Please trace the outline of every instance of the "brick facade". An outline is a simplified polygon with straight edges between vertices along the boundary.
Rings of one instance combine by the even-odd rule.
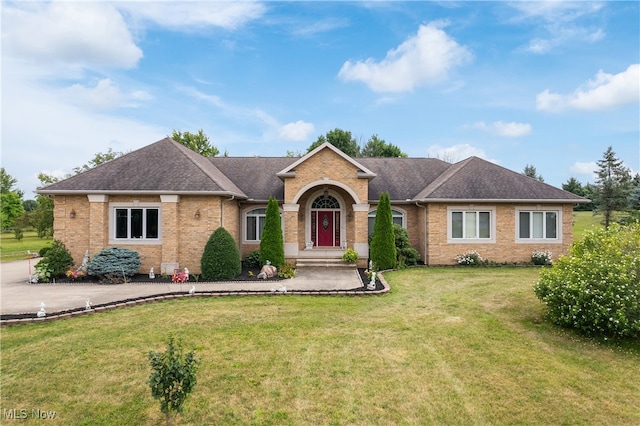
[[[178,263],[181,268],[186,267],[194,274],[200,273],[200,260],[208,237],[221,225],[237,240],[242,257],[259,248],[259,243],[244,241],[245,212],[255,208],[266,208],[266,200],[239,199],[235,196],[174,194],[148,195],[142,193],[138,195],[54,195],[54,237],[61,240],[79,265],[87,249],[92,257],[104,247],[113,246],[130,248],[140,253],[142,261],[141,273],[147,273],[151,267],[159,274],[162,264]],[[511,203],[503,201],[496,203],[476,203],[412,202],[403,200],[392,200],[392,208],[403,213],[411,245],[420,253],[422,261],[430,265],[447,265],[455,263],[455,256],[472,249],[478,251],[484,258],[497,262],[529,262],[533,250],[550,250],[554,257],[567,252],[572,241],[573,203],[555,204]],[[331,248],[333,255],[340,254],[344,246],[356,249],[360,255],[359,266],[365,266],[368,258],[368,212],[377,208],[377,199],[369,199],[369,183],[376,176],[356,161],[343,155],[332,148],[323,148],[292,163],[290,167],[272,178],[284,181],[284,200],[279,200],[283,218],[285,253],[287,260],[293,262],[302,255],[312,255],[305,249],[310,238],[311,206],[314,200],[326,192],[340,202],[340,245]],[[129,241],[123,244],[113,238],[113,209],[117,206],[151,206],[160,208],[161,240]],[[489,242],[450,240],[447,235],[450,226],[448,209],[453,207],[463,209],[493,209],[493,240]],[[518,208],[530,210],[561,210],[561,238],[554,242],[534,243],[518,240],[516,234]]]

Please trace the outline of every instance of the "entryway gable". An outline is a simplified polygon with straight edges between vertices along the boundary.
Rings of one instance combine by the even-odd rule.
[[[333,151],[335,154],[353,165],[353,166],[358,172],[360,178],[368,178],[370,179],[376,176],[376,174],[328,142],[325,142],[293,163],[289,166],[278,173],[277,174],[278,177],[282,178],[295,176],[297,167],[306,162],[311,158],[315,156],[319,153],[325,150]]]

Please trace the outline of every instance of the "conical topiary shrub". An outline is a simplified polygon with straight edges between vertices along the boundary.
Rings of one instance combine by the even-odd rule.
[[[380,197],[374,224],[374,230],[370,246],[370,257],[374,267],[378,270],[393,269],[396,264],[396,253],[395,238],[393,228],[392,215],[390,201],[388,192],[383,192]]]
[[[282,232],[281,217],[277,201],[274,197],[270,197],[267,207],[264,228],[261,239],[260,246],[260,259],[261,265],[265,265],[268,259],[274,267],[280,268],[285,262],[283,236]]]
[[[236,278],[240,274],[242,270],[240,253],[235,241],[229,232],[224,227],[218,227],[211,235],[205,247],[201,260],[202,279],[213,281]]]

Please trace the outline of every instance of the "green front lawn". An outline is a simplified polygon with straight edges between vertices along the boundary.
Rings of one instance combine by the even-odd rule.
[[[2,413],[11,408],[56,411],[57,424],[132,424],[143,425],[160,424],[164,421],[146,383],[149,373],[146,351],[162,349],[170,332],[195,345],[202,361],[197,384],[179,424],[341,425],[460,424],[640,424],[640,343],[599,344],[548,324],[543,317],[544,308],[531,292],[540,270],[535,268],[424,268],[385,273],[392,289],[390,295],[367,297],[322,297],[300,296],[193,298],[151,304],[66,320],[2,329]]]
[[[40,239],[35,231],[24,231],[23,239],[18,241],[13,233],[2,233],[0,236],[0,260],[3,262],[26,259],[28,250],[32,253],[38,253],[41,248],[50,246],[53,240],[49,238]]]

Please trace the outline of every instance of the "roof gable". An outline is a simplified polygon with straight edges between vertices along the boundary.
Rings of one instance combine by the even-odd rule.
[[[300,165],[307,161],[310,158],[316,155],[323,150],[329,149],[355,167],[359,171],[358,173],[359,177],[366,178],[372,178],[376,176],[376,174],[351,157],[346,154],[342,151],[328,142],[325,142],[296,161],[284,169],[277,173],[277,176],[281,178],[295,176],[295,169]]]
[[[166,138],[152,144],[122,156],[84,172],[40,189],[38,193],[168,193],[182,193],[225,194],[245,197],[244,193],[226,176],[204,157],[169,138]]]
[[[416,195],[416,199],[420,201],[471,201],[511,201],[566,202],[579,203],[589,201],[584,198],[552,186],[477,157],[472,157],[452,165],[434,181]]]

